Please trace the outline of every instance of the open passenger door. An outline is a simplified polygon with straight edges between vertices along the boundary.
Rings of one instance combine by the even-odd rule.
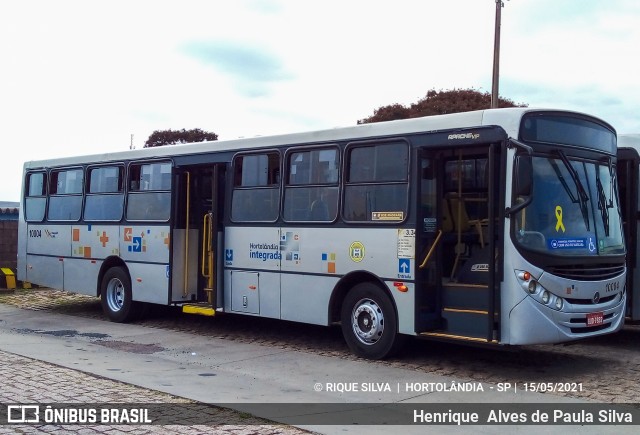
[[[419,214],[418,242],[419,261],[417,273],[416,294],[417,301],[416,326],[421,335],[445,339],[457,339],[491,343],[499,340],[499,281],[496,275],[502,252],[497,248],[500,235],[498,228],[498,205],[503,201],[500,186],[499,162],[501,155],[500,143],[488,143],[471,147],[423,148],[420,153]]]
[[[183,312],[212,316],[223,307],[222,270],[223,258],[221,254],[222,248],[224,205],[224,184],[226,163],[213,163],[189,167],[182,172],[180,193],[177,199],[179,212],[174,232],[174,251],[172,300],[182,306]],[[177,280],[175,276],[180,276],[182,280]]]

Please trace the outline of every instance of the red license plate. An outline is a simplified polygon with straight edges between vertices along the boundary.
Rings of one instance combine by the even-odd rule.
[[[602,312],[597,312],[593,313],[588,313],[586,317],[586,324],[588,327],[602,325],[603,323],[604,317],[604,313]]]

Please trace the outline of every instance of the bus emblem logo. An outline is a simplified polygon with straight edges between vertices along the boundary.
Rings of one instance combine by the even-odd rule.
[[[351,244],[349,250],[349,254],[352,261],[356,262],[360,262],[364,259],[365,253],[365,249],[364,245],[360,242],[356,241]]]

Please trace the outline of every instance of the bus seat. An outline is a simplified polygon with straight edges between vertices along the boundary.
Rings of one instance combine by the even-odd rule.
[[[476,239],[482,248],[484,245],[484,235],[482,227],[483,222],[478,219],[470,219],[467,210],[465,200],[454,196],[445,197],[446,204],[443,204],[444,213],[443,214],[443,231],[446,232],[445,228],[445,218],[448,213],[449,226],[450,226],[449,232],[461,233],[466,240]]]
[[[442,199],[442,229],[443,233],[449,233],[453,232],[454,227],[449,206],[447,199]]]
[[[328,207],[324,200],[318,197],[311,205],[310,210],[310,220],[315,221],[329,221],[329,214]]]
[[[469,217],[464,200],[452,195],[447,195],[443,200],[443,208],[442,219],[443,231],[446,235],[444,241],[455,245],[454,250],[455,257],[452,269],[450,275],[451,279],[456,279],[456,274],[461,258],[471,256],[471,247],[474,245],[480,245],[480,249],[484,247],[484,237],[480,221],[468,219]]]

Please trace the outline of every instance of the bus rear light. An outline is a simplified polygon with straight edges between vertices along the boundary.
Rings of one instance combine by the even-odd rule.
[[[393,284],[396,288],[398,290],[401,292],[406,292],[408,291],[408,287],[402,282],[394,282]]]
[[[536,293],[537,287],[537,282],[534,280],[530,281],[529,282],[527,288],[528,292],[531,294],[532,294]]]
[[[142,278],[136,278],[136,281],[141,283],[142,282]]]

